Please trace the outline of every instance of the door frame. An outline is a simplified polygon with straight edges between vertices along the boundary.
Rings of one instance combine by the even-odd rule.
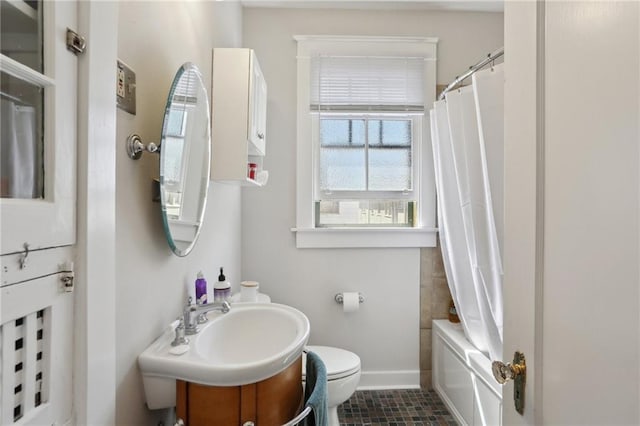
[[[505,184],[504,191],[505,209],[504,258],[504,336],[503,361],[512,361],[515,350],[525,354],[527,365],[524,416],[515,411],[513,400],[513,382],[506,384],[503,390],[503,424],[516,425],[542,424],[542,331],[544,258],[544,168],[545,122],[544,111],[545,5],[544,1],[527,1],[523,2],[505,2],[505,92]]]
[[[77,217],[77,250],[75,324],[74,403],[76,424],[107,425],[116,424],[116,307],[115,303],[116,281],[115,270],[116,136],[116,70],[118,35],[118,2],[78,1],[78,32],[87,39],[86,52],[79,57],[78,108]]]

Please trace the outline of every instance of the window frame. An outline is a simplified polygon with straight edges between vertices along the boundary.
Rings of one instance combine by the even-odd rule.
[[[437,38],[423,37],[306,36],[293,36],[297,43],[297,160],[296,183],[296,227],[292,229],[296,235],[297,248],[391,247],[434,247],[436,243],[436,233],[435,182],[432,152],[429,133],[430,121],[427,109],[435,100]],[[418,204],[418,213],[414,227],[315,227],[315,202],[319,193],[318,172],[319,158],[319,114],[309,110],[311,95],[310,83],[311,75],[311,58],[319,55],[387,56],[410,57],[422,57],[425,61],[425,91],[424,95],[425,111],[420,117],[421,126],[412,126],[412,132],[420,131],[419,144],[414,140],[412,164],[413,172],[414,199]],[[356,113],[351,115],[383,116],[384,112]],[[347,115],[347,113],[337,113],[334,115]],[[414,113],[407,111],[406,116]]]

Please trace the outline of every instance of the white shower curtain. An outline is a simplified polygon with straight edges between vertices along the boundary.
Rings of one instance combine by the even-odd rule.
[[[500,110],[502,104],[493,98],[502,98],[502,90],[486,93],[497,81],[504,83],[501,66],[484,72],[473,81],[479,88],[467,87],[447,94],[446,101],[437,101],[432,112],[432,131],[438,199],[438,214],[440,237],[448,282],[467,338],[479,349],[494,359],[502,358],[502,272],[500,248],[497,229],[494,219],[494,203],[502,203],[502,189],[498,189],[499,196],[494,200],[491,193],[491,184],[502,187],[502,157],[493,158],[494,152],[502,150],[502,131],[493,128],[502,125]],[[485,144],[490,145],[490,150],[485,150]],[[488,152],[492,157],[490,162],[487,157]]]
[[[35,109],[30,106],[21,106],[2,98],[1,103],[0,176],[0,183],[3,187],[3,196],[9,198],[36,198],[41,194],[38,194],[38,180],[39,173],[37,169],[38,159],[36,131],[36,122]]]
[[[480,141],[486,155],[483,164],[489,179],[490,190],[486,193],[491,196],[495,229],[502,259],[504,225],[504,86],[504,69],[502,63],[493,69],[478,72],[472,76],[473,87],[476,106]]]

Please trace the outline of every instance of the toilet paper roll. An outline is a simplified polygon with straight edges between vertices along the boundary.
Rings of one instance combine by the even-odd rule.
[[[348,313],[353,312],[358,312],[360,305],[359,297],[359,293],[355,292],[344,292],[343,295],[343,312]]]

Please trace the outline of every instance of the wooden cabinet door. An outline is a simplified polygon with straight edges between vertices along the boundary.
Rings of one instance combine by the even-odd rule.
[[[257,426],[279,426],[286,423],[295,417],[301,408],[303,399],[302,376],[302,356],[297,361],[280,373],[272,377],[256,383],[240,386],[217,387],[177,381],[176,400],[176,417],[185,421],[186,426],[217,426],[242,425],[247,422],[252,422]]]

